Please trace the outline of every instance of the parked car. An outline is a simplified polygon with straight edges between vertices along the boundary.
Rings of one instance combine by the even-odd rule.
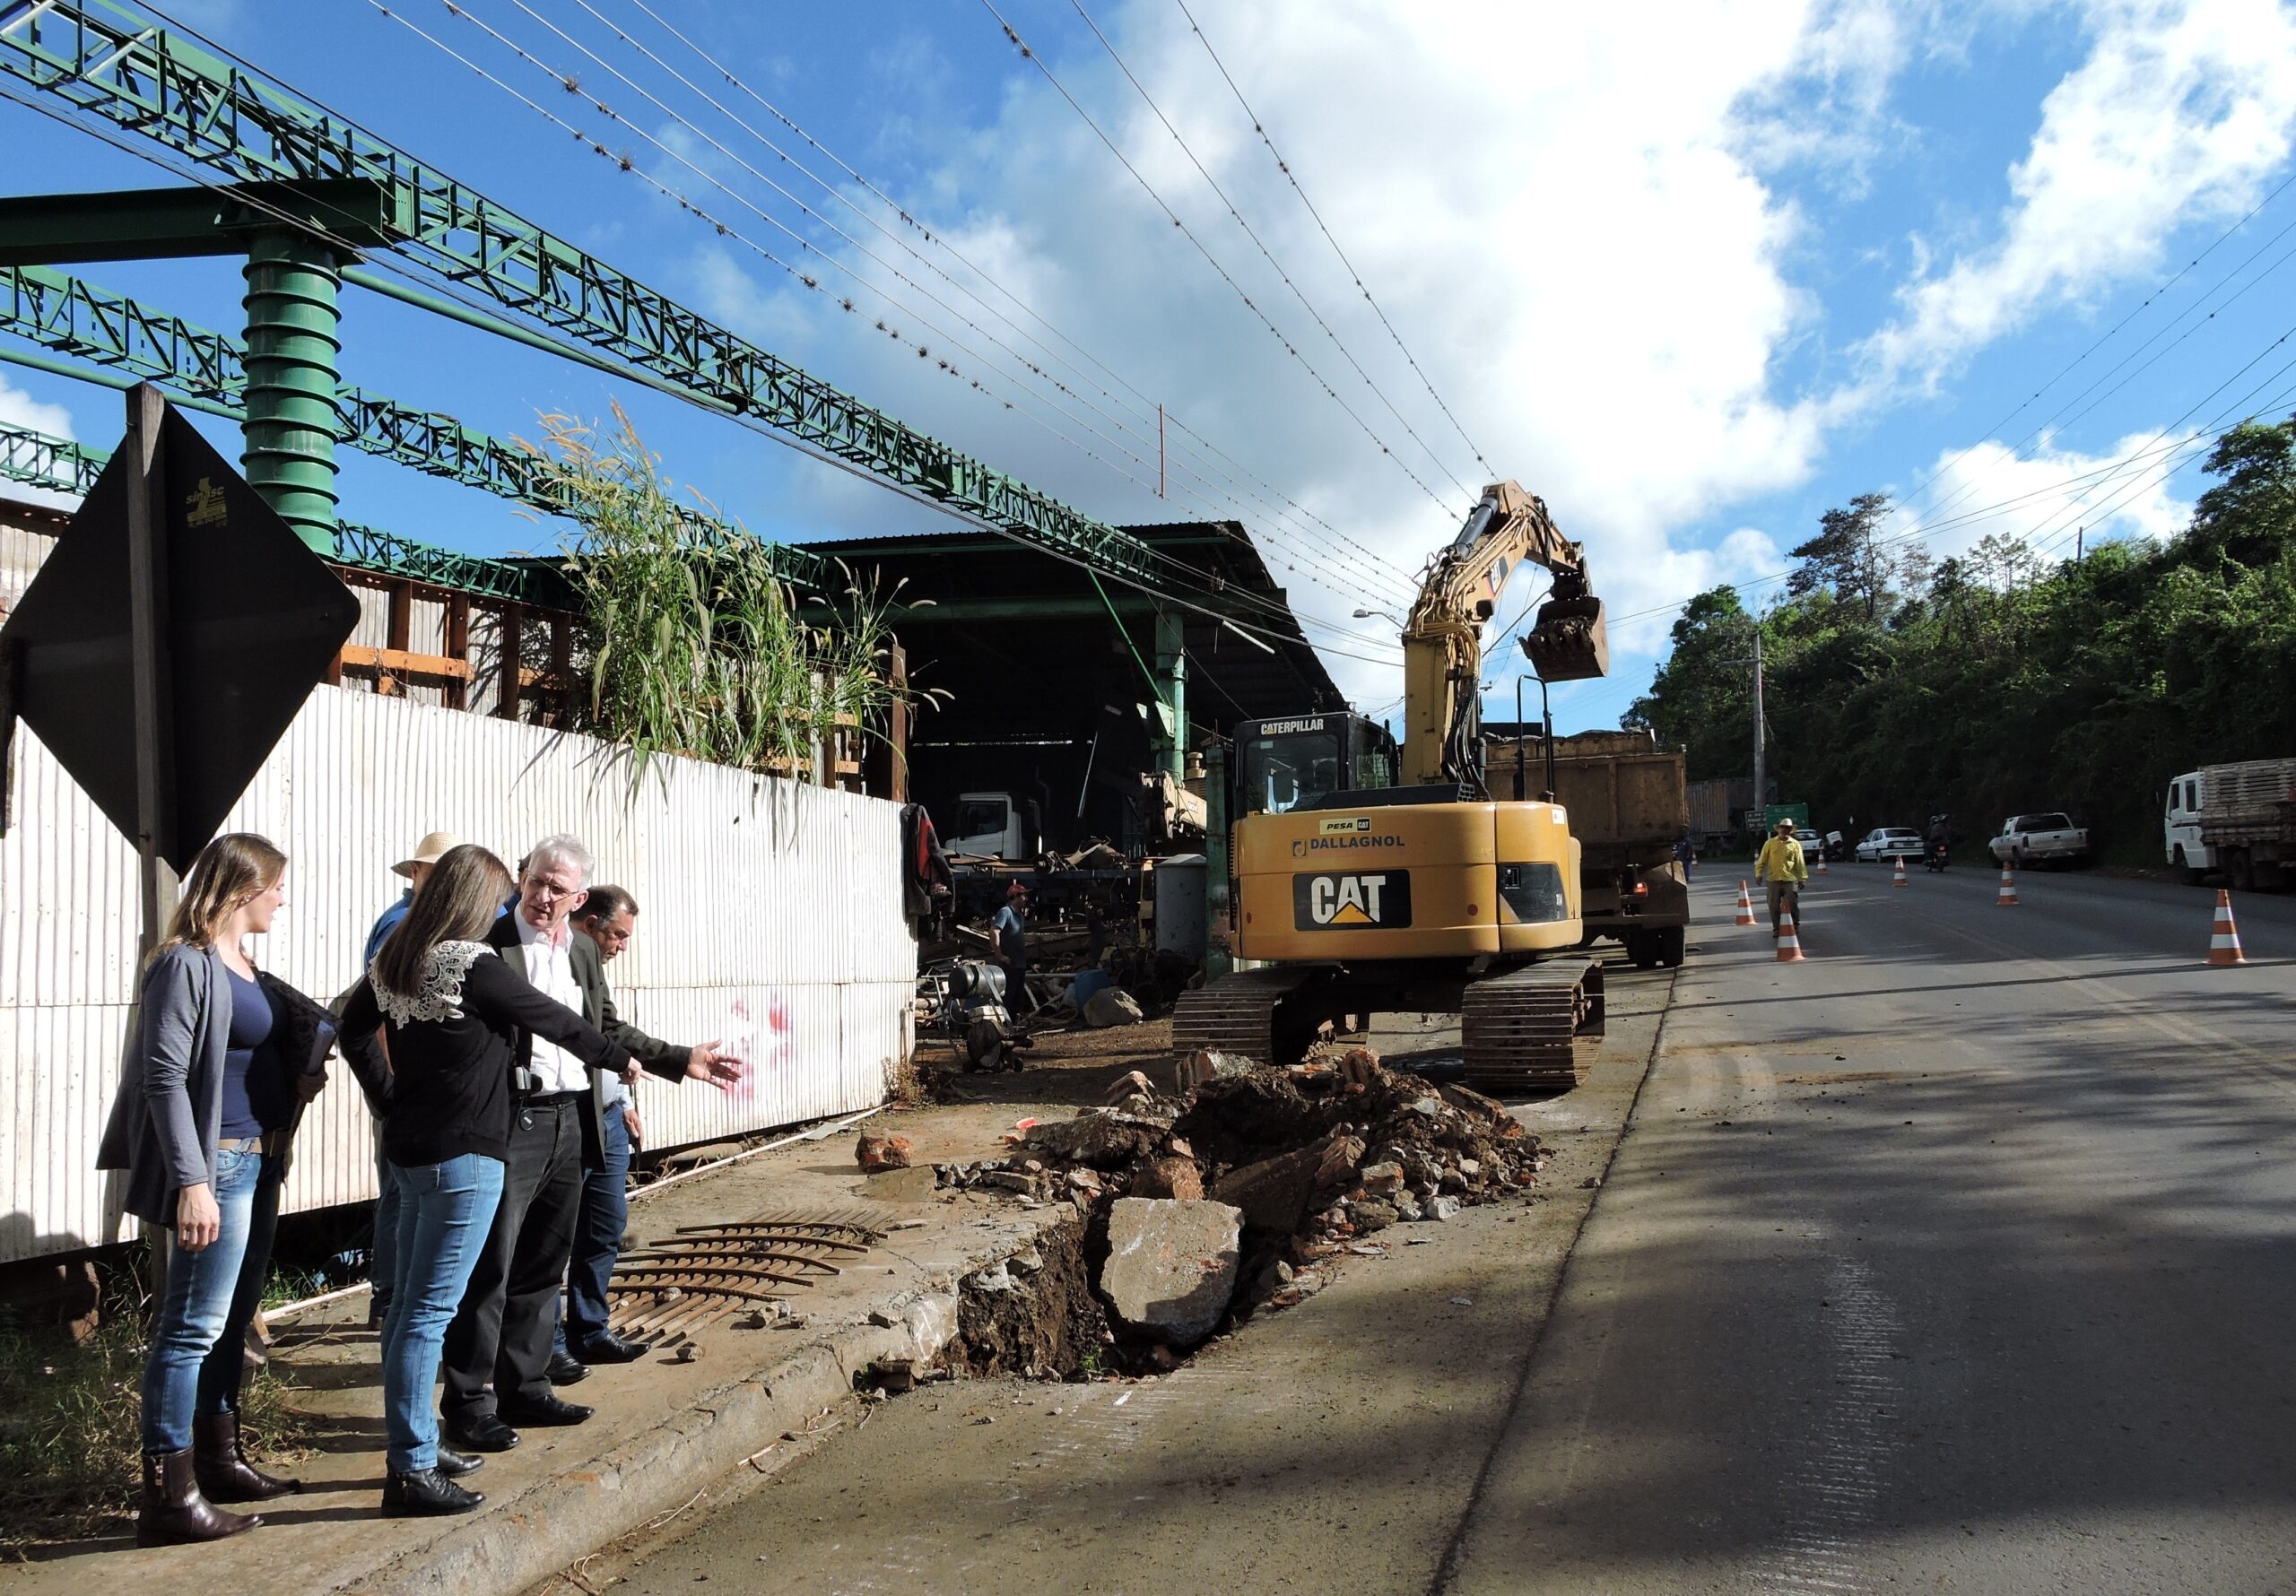
[[[2074,826],[2067,815],[2057,811],[2012,816],[1988,846],[1996,859],[2014,868],[2023,868],[2030,863],[2074,863],[2086,862],[2090,846],[2086,828]]]
[[[1871,831],[1857,844],[1854,853],[1857,862],[1883,862],[1900,855],[1917,859],[1923,854],[1924,843],[1920,834],[1907,828],[1879,828]]]

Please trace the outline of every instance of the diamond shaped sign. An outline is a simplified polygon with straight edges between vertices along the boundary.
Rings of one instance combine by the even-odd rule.
[[[162,856],[180,874],[214,835],[358,622],[357,598],[198,432],[170,406],[161,420],[160,473],[152,493],[166,577],[161,619],[161,682],[170,702],[173,821],[162,841]],[[75,781],[131,841],[138,834],[127,507],[134,450],[118,449],[0,631],[0,646],[16,649],[19,714]]]

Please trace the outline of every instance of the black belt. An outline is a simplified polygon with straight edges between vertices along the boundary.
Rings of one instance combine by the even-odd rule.
[[[586,1094],[573,1091],[567,1091],[530,1097],[522,1100],[520,1106],[530,1109],[571,1105],[582,1100]]]

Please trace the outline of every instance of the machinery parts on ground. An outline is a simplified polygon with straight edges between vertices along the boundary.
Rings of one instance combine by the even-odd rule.
[[[1488,794],[1477,705],[1482,666],[1481,634],[1512,570],[1527,561],[1552,571],[1555,589],[1523,646],[1548,681],[1605,674],[1607,648],[1602,603],[1590,591],[1582,549],[1561,536],[1538,499],[1505,481],[1489,487],[1457,538],[1431,559],[1405,627],[1406,722],[1403,743],[1360,716],[1327,714],[1243,723],[1238,729],[1233,952],[1270,967],[1223,977],[1183,998],[1173,1017],[1175,1047],[1242,1053],[1280,1067],[1297,1061],[1320,1028],[1382,1011],[1456,1011],[1464,1015],[1468,1082],[1498,1090],[1567,1088],[1578,1080],[1578,1040],[1600,1035],[1603,1010],[1600,966],[1567,951],[1583,944],[1581,849],[1552,793],[1535,801],[1494,802]]]
[[[1004,967],[984,959],[956,959],[926,973],[919,979],[919,1030],[940,1036],[964,1059],[967,1071],[1022,1069],[1021,1055],[1030,1040],[1006,1004],[1007,975]]]

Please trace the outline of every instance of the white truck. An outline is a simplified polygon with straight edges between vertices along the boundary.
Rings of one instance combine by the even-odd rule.
[[[2214,765],[2177,776],[2170,785],[2164,808],[2164,846],[2167,862],[2196,883],[2209,871],[2222,870],[2233,889],[2280,889],[2287,885],[2290,872],[2296,867],[2296,759]]]
[[[1989,844],[1990,852],[2001,863],[2021,869],[2032,863],[2073,863],[2086,862],[2091,846],[2086,829],[2074,825],[2068,815],[2061,812],[2042,812],[2011,816]]]

